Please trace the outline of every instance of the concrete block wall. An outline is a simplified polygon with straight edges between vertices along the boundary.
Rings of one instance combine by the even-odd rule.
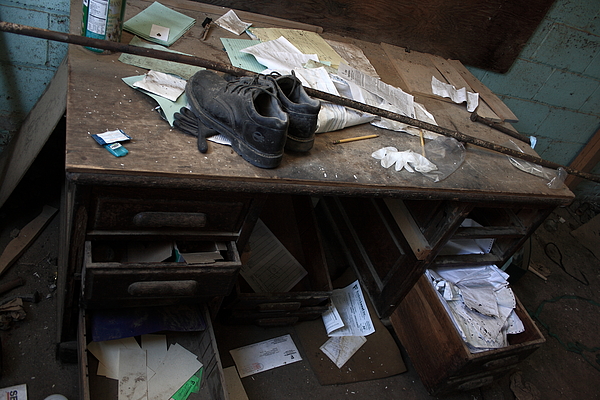
[[[67,44],[59,43],[2,32],[0,32],[0,153],[6,145],[25,117],[37,101],[54,75],[57,68],[67,53]],[[0,0],[0,20],[15,23],[64,32],[68,32],[69,24],[70,4],[69,0]]]
[[[542,158],[568,166],[600,127],[600,0],[556,0],[552,7],[507,74],[498,74],[474,68],[469,68],[473,74],[496,93],[511,109],[520,120],[514,126],[521,134],[537,136],[538,142],[536,150]],[[580,197],[600,199],[600,184],[584,180],[574,191]],[[592,172],[600,175],[600,164]]]

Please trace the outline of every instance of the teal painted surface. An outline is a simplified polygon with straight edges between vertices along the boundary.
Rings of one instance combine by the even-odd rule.
[[[544,159],[566,165],[570,164],[600,127],[600,0],[557,0],[507,74],[498,74],[473,68],[469,68],[482,82],[496,93],[511,109],[520,120],[513,126],[522,134],[536,136],[538,140],[537,151]],[[585,181],[574,191],[581,197],[600,197],[600,184]],[[600,174],[600,165],[593,170]]]
[[[0,151],[8,142],[12,134],[16,131],[27,114],[35,104],[54,75],[57,68],[65,57],[67,50],[67,44],[54,42],[7,33],[0,32]],[[30,0],[24,1],[0,0],[0,20],[68,33],[69,24],[70,2],[66,0]]]

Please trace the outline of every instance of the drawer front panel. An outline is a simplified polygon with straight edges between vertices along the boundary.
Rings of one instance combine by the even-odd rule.
[[[92,247],[96,248],[95,242],[86,242],[86,259],[83,271],[83,286],[82,293],[83,305],[87,308],[128,307],[188,303],[196,302],[200,299],[228,295],[232,290],[237,278],[241,264],[234,241],[227,243],[227,250],[223,252],[223,260],[202,264],[190,264],[183,262],[105,262],[96,261]]]
[[[235,194],[225,195],[172,192],[173,193],[142,190],[138,193],[129,192],[124,194],[115,193],[111,190],[107,193],[103,191],[94,195],[89,223],[89,230],[144,230],[151,229],[172,230],[195,230],[203,232],[227,232],[235,234],[239,232],[252,201],[252,197]]]

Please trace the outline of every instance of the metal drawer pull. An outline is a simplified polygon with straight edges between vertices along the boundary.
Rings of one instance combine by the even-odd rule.
[[[168,212],[140,212],[133,217],[133,222],[136,226],[146,228],[159,228],[163,227],[168,228],[201,228],[206,226],[207,218],[206,213],[190,213]]]
[[[128,289],[128,293],[133,296],[145,297],[166,296],[194,296],[197,292],[197,282],[193,280],[183,280],[181,281],[154,281],[136,282],[129,285]]]

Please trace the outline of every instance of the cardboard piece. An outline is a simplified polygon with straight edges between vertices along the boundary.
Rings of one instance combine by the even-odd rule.
[[[359,349],[342,367],[338,368],[334,362],[319,349],[329,339],[322,320],[305,321],[297,324],[295,328],[304,350],[305,357],[309,362],[318,380],[321,385],[332,385],[364,381],[383,378],[403,373],[407,370],[398,347],[391,334],[378,318],[369,298],[366,294],[365,297],[376,332],[367,337],[367,341]],[[335,288],[342,287],[356,278],[351,270],[334,283]]]

